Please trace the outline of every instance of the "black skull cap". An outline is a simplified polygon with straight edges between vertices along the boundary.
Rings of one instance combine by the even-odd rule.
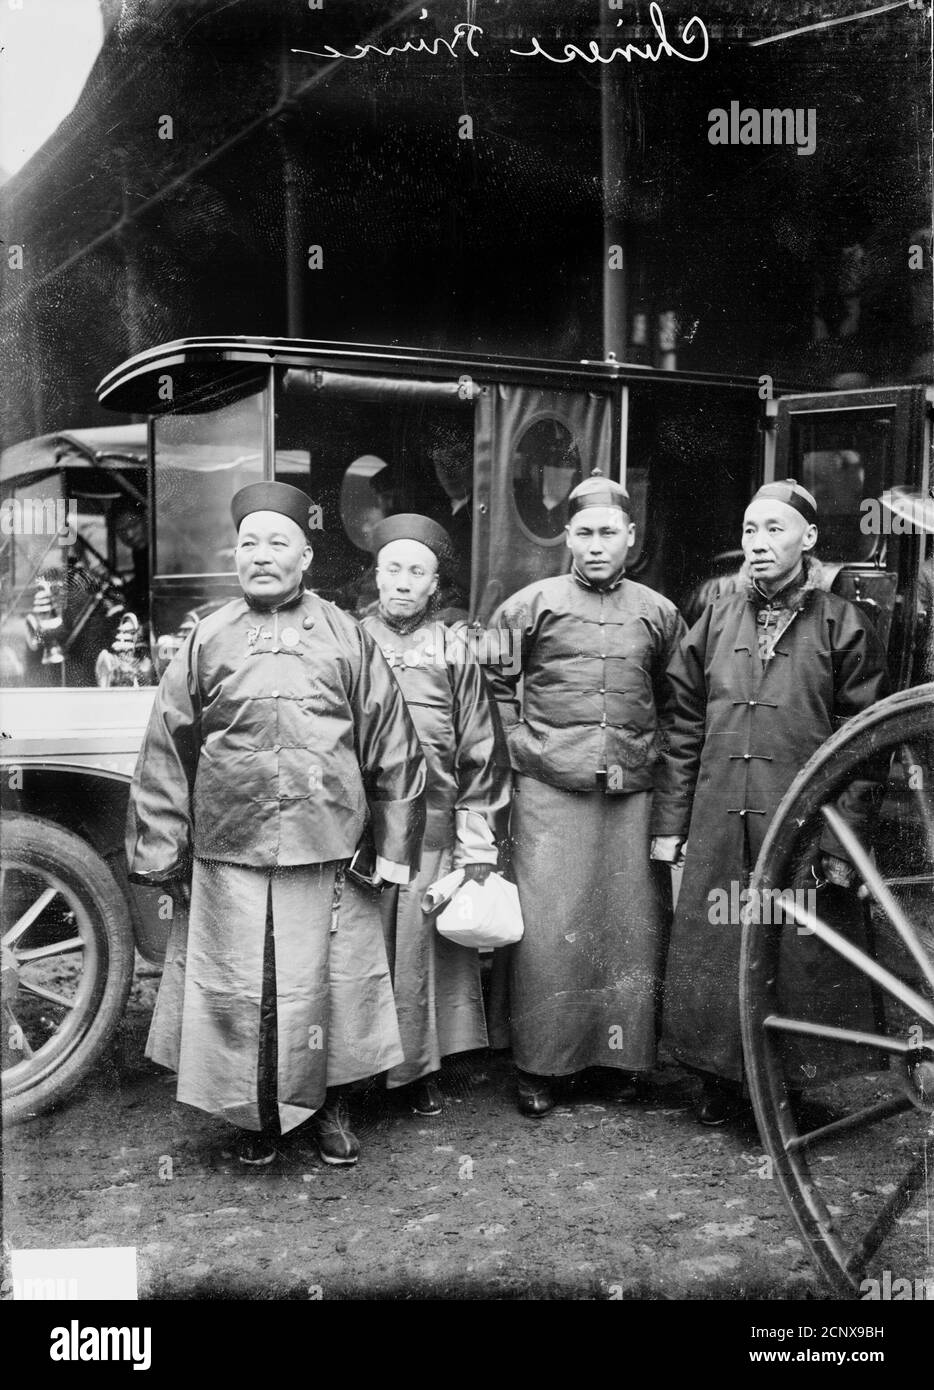
[[[374,527],[371,540],[372,552],[376,553],[386,545],[395,540],[406,539],[418,541],[430,549],[440,561],[449,561],[453,554],[453,546],[449,535],[441,525],[430,518],[420,514],[400,513],[384,518]]]
[[[751,500],[753,502],[765,499],[777,500],[797,511],[809,524],[816,525],[818,520],[816,500],[813,495],[793,478],[792,477],[766,484],[759,488]]]
[[[575,487],[569,494],[569,517],[573,517],[582,510],[593,507],[617,507],[623,510],[627,516],[631,515],[631,502],[628,494],[622,485],[603,475],[599,469],[594,468],[589,477]]]
[[[234,494],[231,504],[231,514],[237,531],[245,517],[257,511],[271,511],[285,516],[299,526],[306,538],[309,534],[309,510],[311,502],[307,494],[294,486],[278,482],[265,481],[247,485]]]

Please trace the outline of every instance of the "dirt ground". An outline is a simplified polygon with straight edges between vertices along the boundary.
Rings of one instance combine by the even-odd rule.
[[[135,1246],[141,1298],[461,1298],[532,1299],[825,1298],[826,1291],[797,1235],[775,1181],[768,1178],[755,1128],[708,1130],[698,1126],[689,1107],[694,1083],[682,1071],[662,1067],[648,1101],[627,1107],[581,1089],[541,1122],[524,1119],[514,1108],[510,1065],[502,1054],[461,1057],[445,1072],[446,1112],[434,1121],[418,1117],[374,1084],[354,1096],[354,1125],[364,1149],[355,1170],[325,1168],[312,1145],[286,1141],[274,1168],[244,1172],[230,1152],[228,1127],[174,1102],[174,1077],[146,1060],[142,1052],[158,979],[144,966],[110,1056],[62,1109],[4,1133],[5,1238],[8,1248]]]

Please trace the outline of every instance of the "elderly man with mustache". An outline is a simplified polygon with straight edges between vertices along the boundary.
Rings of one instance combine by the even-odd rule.
[[[199,622],[162,678],[134,777],[128,814],[127,857],[132,880],[169,886],[182,902],[190,880],[190,916],[176,914],[146,1053],[178,1074],[178,1100],[226,1119],[239,1129],[239,1157],[248,1165],[273,1161],[279,1136],[307,1123],[325,1163],[355,1164],[360,1147],[349,1126],[342,1090],[349,1083],[389,1069],[403,1060],[378,907],[357,895],[343,873],[367,827],[375,847],[377,875],[404,884],[417,863],[424,820],[425,761],[404,701],[378,648],[356,621],[303,586],[313,557],[307,525],[310,498],[292,486],[268,482],[246,486],[233,498],[237,573],[244,594]]]

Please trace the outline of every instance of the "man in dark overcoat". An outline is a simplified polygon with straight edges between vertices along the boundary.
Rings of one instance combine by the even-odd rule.
[[[740,1109],[744,1074],[739,1011],[740,920],[732,920],[728,905],[740,901],[774,813],[798,770],[843,721],[865,709],[888,692],[885,654],[870,621],[857,606],[822,589],[820,566],[811,556],[818,536],[816,503],[810,493],[791,479],[761,487],[746,510],[741,537],[745,560],[743,588],[711,603],[681,642],[667,673],[671,696],[666,748],[653,808],[653,857],[674,862],[683,854],[684,872],[672,929],[665,986],[663,1038],[676,1059],[704,1077],[699,1116],[704,1123],[721,1124]],[[822,838],[813,883],[849,887],[853,872],[829,830]],[[866,826],[874,790],[871,781],[840,805],[855,830]]]

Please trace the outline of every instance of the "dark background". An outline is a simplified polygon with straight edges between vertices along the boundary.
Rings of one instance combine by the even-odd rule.
[[[104,373],[130,354],[174,337],[209,333],[298,336],[569,358],[617,356],[661,364],[654,335],[659,312],[679,316],[678,368],[771,375],[805,385],[885,383],[930,376],[930,26],[910,7],[755,48],[750,41],[860,10],[858,3],[665,3],[661,7],[674,45],[684,19],[699,12],[710,32],[711,54],[704,63],[634,60],[605,66],[509,57],[536,33],[551,52],[604,35],[602,42],[658,43],[643,0],[610,11],[609,0],[445,0],[425,6],[332,0],[313,12],[300,0],[107,0],[105,44],[72,116],[3,190],[2,239],[24,247],[25,269],[4,272],[0,324],[7,381],[0,429],[4,446],[48,430],[114,420],[96,407],[92,389]],[[791,147],[722,147],[708,143],[708,111],[734,100],[753,107],[815,107],[818,144],[807,158]],[[421,53],[334,63],[288,50],[453,36],[454,24],[471,21],[483,27],[479,58]],[[611,286],[616,318],[604,312],[604,265],[609,244],[623,245],[625,266]],[[631,344],[634,315],[645,312],[651,332],[644,348]],[[925,245],[923,271],[907,268],[911,243]],[[309,245],[322,246],[323,270],[307,269]],[[474,140],[457,138],[462,113],[474,119]],[[173,139],[159,139],[159,120],[172,117]]]

